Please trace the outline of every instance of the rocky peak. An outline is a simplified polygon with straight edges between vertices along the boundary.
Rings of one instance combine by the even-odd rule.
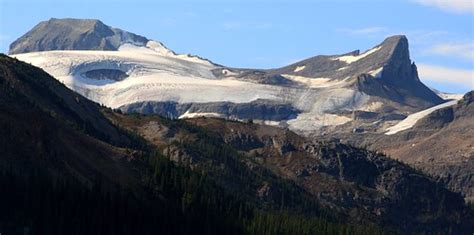
[[[41,22],[28,32],[10,45],[9,54],[17,54],[37,51],[60,50],[117,50],[120,45],[124,43],[131,43],[139,45],[144,45],[149,41],[144,37],[137,35],[118,29],[113,28],[96,19],[75,19],[69,18],[61,19],[51,18],[50,20]]]
[[[407,80],[412,80],[419,81],[417,70],[415,65],[411,63],[409,52],[409,48],[408,41],[406,37],[402,35],[399,35],[386,38],[380,45],[383,51],[382,53],[386,56],[383,75],[382,78],[386,80],[394,81]]]
[[[370,83],[377,84],[377,89],[373,86],[368,90],[363,88],[362,91],[375,96],[381,96],[390,99],[397,97],[396,101],[408,105],[415,107],[429,107],[444,101],[420,81],[415,63],[410,60],[409,47],[408,39],[403,35],[397,35],[386,38],[383,42],[372,49],[377,51],[371,54],[359,62],[356,66],[362,69],[369,66],[371,69],[382,68],[379,75],[375,75],[376,79]],[[378,89],[384,87],[384,89]]]
[[[460,103],[469,104],[473,102],[474,102],[474,90],[472,91],[467,92],[459,102]]]
[[[397,56],[402,59],[409,60],[409,46],[407,37],[404,35],[395,35],[387,38],[378,46],[386,47],[390,48],[391,52],[392,55]]]

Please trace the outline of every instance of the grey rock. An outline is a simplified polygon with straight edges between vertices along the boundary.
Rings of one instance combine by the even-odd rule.
[[[91,19],[69,19],[71,18],[61,19],[51,18],[50,20],[41,22],[28,32],[19,38],[10,45],[9,54],[15,54],[39,51],[60,50],[117,50],[124,42],[140,45],[145,45],[149,40],[144,37],[118,29],[106,25],[99,20]]]
[[[123,112],[131,113],[156,114],[170,118],[177,118],[187,112],[192,113],[216,113],[221,114],[223,118],[231,119],[248,120],[252,119],[259,120],[269,120],[276,121],[287,120],[295,118],[300,111],[288,104],[283,104],[265,100],[258,100],[247,103],[217,102],[205,103],[190,103],[162,102],[143,102],[127,105],[120,108]]]

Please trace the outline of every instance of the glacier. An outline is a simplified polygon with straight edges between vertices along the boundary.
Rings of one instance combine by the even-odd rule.
[[[310,130],[329,125],[340,125],[348,122],[349,118],[326,113],[326,111],[363,109],[368,100],[367,95],[347,87],[349,82],[345,80],[334,80],[330,78],[314,78],[291,75],[282,76],[301,84],[297,87],[290,87],[276,84],[263,84],[237,77],[235,72],[228,69],[222,69],[223,77],[216,77],[212,71],[220,66],[200,57],[174,53],[159,42],[149,41],[145,47],[127,43],[121,45],[117,51],[71,50],[34,52],[12,55],[18,59],[40,67],[71,89],[98,103],[113,108],[119,108],[127,104],[149,101],[172,101],[180,103],[196,103],[219,102],[247,103],[258,100],[268,100],[290,104],[303,112],[292,120],[288,121],[289,128],[296,130]],[[103,70],[120,70],[128,76],[124,79],[119,81],[110,79],[96,79],[85,76],[86,71]],[[185,118],[194,117],[198,115],[187,112],[179,118]],[[217,116],[215,113],[204,113],[198,116]]]

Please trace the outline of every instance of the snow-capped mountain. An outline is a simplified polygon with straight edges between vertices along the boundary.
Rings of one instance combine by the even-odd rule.
[[[96,20],[52,19],[38,25],[11,45],[10,55],[42,68],[69,87],[92,100],[113,108],[119,108],[127,112],[155,113],[175,118],[186,118],[200,116],[222,117],[236,119],[251,119],[269,124],[284,126],[300,132],[334,130],[346,131],[350,130],[384,132],[387,128],[412,113],[440,104],[444,101],[419,80],[415,64],[410,61],[407,38],[403,36],[391,36],[380,44],[362,53],[356,51],[341,55],[316,56],[282,68],[266,70],[233,68],[219,65],[200,57],[174,53],[159,42],[107,26]]]

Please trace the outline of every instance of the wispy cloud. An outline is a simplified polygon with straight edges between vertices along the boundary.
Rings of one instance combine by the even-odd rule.
[[[423,5],[424,5],[438,8],[442,10],[451,12],[460,13],[473,13],[474,11],[474,2],[471,0],[414,0],[412,1]]]
[[[389,31],[388,28],[384,27],[374,26],[370,26],[372,27],[356,28],[342,28],[335,30],[337,31],[349,34],[358,35],[370,35],[375,34],[386,33]]]
[[[419,74],[421,79],[425,81],[433,81],[439,83],[452,83],[459,84],[465,86],[470,88],[468,89],[474,89],[474,70],[469,70],[453,68],[435,65],[425,64],[417,64]]]
[[[474,61],[474,43],[470,42],[468,43],[456,42],[454,43],[445,43],[437,44],[432,47],[427,49],[426,53],[430,54],[447,56],[460,58],[465,59],[469,61]]]

